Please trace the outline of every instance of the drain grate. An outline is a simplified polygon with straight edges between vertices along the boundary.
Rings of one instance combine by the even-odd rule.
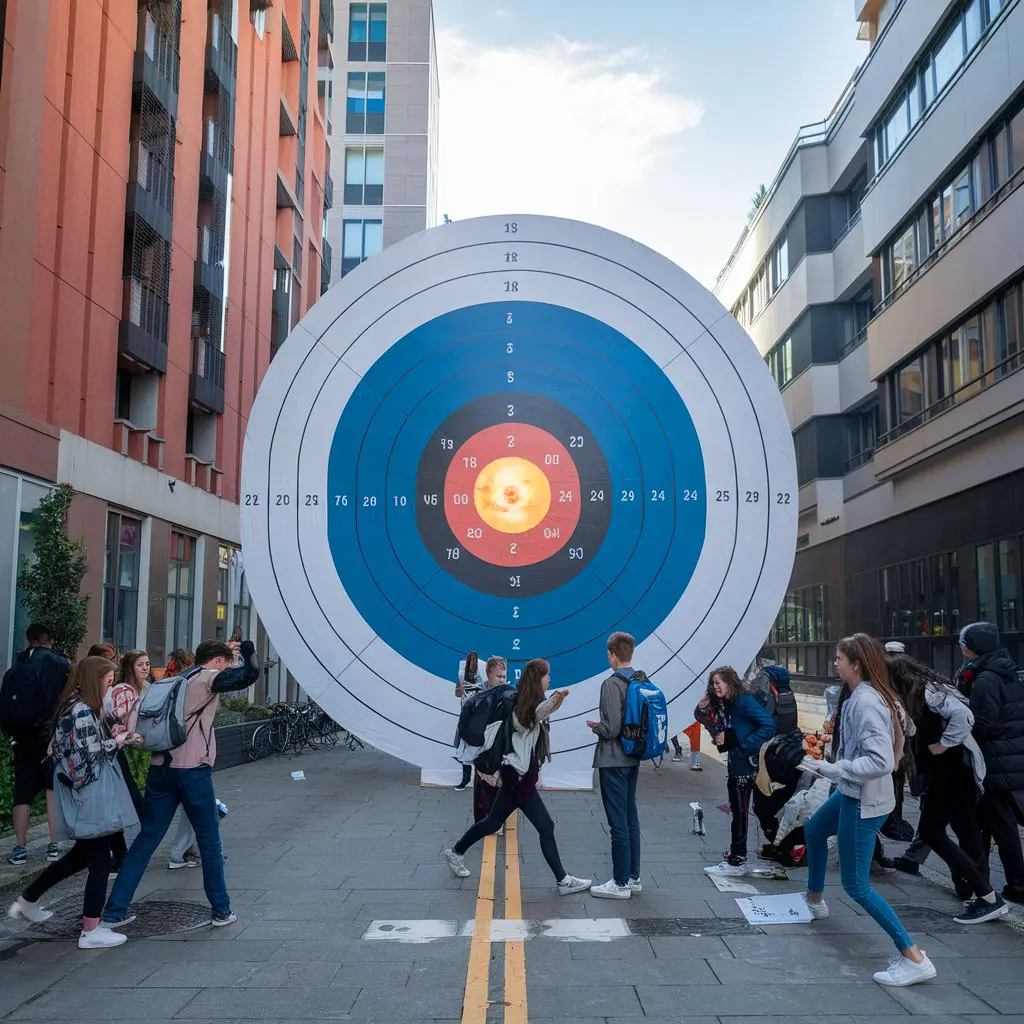
[[[208,907],[195,903],[172,901],[145,900],[132,905],[132,910],[137,916],[135,921],[124,927],[123,931],[131,938],[141,938],[174,934],[193,930],[210,924],[211,915]],[[5,926],[2,937],[28,941],[60,941],[77,939],[80,933],[82,908],[81,894],[51,901],[43,900],[43,905],[55,914],[48,922],[18,928]]]

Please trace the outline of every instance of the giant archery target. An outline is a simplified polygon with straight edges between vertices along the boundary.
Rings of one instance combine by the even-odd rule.
[[[386,751],[429,769],[448,765],[459,706],[453,690],[459,661],[468,650],[506,655],[512,679],[532,656],[550,660],[553,685],[574,687],[552,727],[556,766],[567,772],[588,764],[600,682],[607,674],[605,638],[618,628],[633,633],[639,644],[635,660],[666,692],[677,728],[686,727],[709,669],[727,662],[743,669],[764,640],[785,594],[794,556],[797,509],[795,460],[789,426],[777,388],[748,336],[712,296],[679,268],[633,241],[587,224],[539,217],[474,219],[437,228],[385,250],[328,292],[288,337],[260,389],[246,436],[243,471],[243,544],[252,597],[278,651],[306,692],[346,727]]]

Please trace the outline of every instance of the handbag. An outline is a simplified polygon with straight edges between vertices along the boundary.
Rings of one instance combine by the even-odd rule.
[[[73,840],[93,839],[125,831],[139,825],[139,819],[117,760],[112,757],[99,760],[95,779],[76,790],[64,777],[59,765],[54,770],[53,788],[55,804],[55,816],[59,838]]]

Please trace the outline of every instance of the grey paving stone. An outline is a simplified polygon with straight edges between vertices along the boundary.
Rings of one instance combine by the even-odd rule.
[[[466,938],[456,938],[421,944],[401,944],[377,941],[362,941],[355,939],[294,940],[281,944],[271,959],[291,962],[316,960],[337,963],[347,963],[359,961],[386,961],[398,958],[406,959],[413,954],[417,962],[428,961],[455,961],[464,965],[468,963],[470,940]]]
[[[593,986],[552,986],[528,985],[528,1005],[531,1022],[535,1014],[539,1017],[559,1015],[576,1014],[581,1017],[613,1014],[628,1018],[643,1018],[644,1012],[632,985],[619,983],[615,985]]]
[[[734,954],[721,937],[713,936],[698,936],[689,936],[653,937],[649,940],[656,957],[660,960],[676,961],[686,959],[732,958]]]
[[[810,958],[780,956],[769,957],[747,957],[708,959],[708,965],[720,982],[727,985],[817,984],[823,982],[863,982],[865,975],[865,963],[860,959],[849,959],[828,957]]]
[[[396,1023],[413,1016],[433,1018],[461,1018],[463,999],[463,987],[461,977],[458,982],[446,987],[410,987],[381,989],[363,988],[351,1009],[353,1014],[366,1021]]]
[[[187,1015],[196,1019],[277,1020],[285,1016],[309,1020],[337,1018],[351,1013],[359,989],[323,988],[305,990],[293,988],[287,989],[207,988],[201,991],[188,1006]],[[153,994],[166,994],[165,990],[153,990]]]
[[[737,957],[771,956],[780,954],[784,950],[796,957],[806,958],[836,956],[873,957],[884,963],[895,951],[886,934],[879,927],[874,934],[856,935],[836,933],[810,933],[806,936],[781,935],[773,938],[770,932],[763,936],[727,936],[723,939]],[[917,939],[920,946],[928,951],[930,955],[943,956],[956,956],[958,951],[934,936],[918,935]]]
[[[255,988],[326,987],[330,985],[336,973],[335,965],[324,962],[300,963],[278,962],[255,962],[224,961],[215,963],[199,962],[184,964],[167,964],[157,969],[139,983],[141,988],[173,988],[188,985],[205,989],[216,988],[249,987]]]
[[[369,986],[380,988],[402,987],[414,982],[423,985],[437,984],[451,986],[453,978],[449,970],[438,970],[436,965],[427,962],[417,966],[410,960],[389,960],[385,961],[353,961],[341,964],[336,971],[331,983],[333,987],[358,988]]]
[[[201,991],[196,988],[185,988],[173,990],[113,989],[103,992],[102,998],[83,998],[82,984],[65,979],[37,998],[23,1004],[8,1016],[12,1020],[30,1019],[124,1020],[160,1020],[172,1018],[189,1003]]]
[[[567,943],[572,960],[602,960],[628,962],[654,960],[654,952],[649,939],[637,937],[627,937],[605,942],[579,942]]]
[[[993,983],[986,986],[975,986],[973,990],[979,994],[983,991],[984,1001],[996,1012],[1000,1014],[1018,1014],[1024,1006],[1024,984]],[[1022,962],[1022,974],[1024,974],[1024,962]],[[968,1012],[973,1014],[978,1012],[973,1010]]]
[[[944,946],[969,957],[1004,957],[1017,956],[1024,957],[1024,938],[1008,926],[996,925],[974,926],[969,932],[961,934],[955,933],[942,933],[941,939]],[[929,955],[945,956],[950,955],[929,947],[927,940],[919,939],[919,945],[928,950]]]
[[[986,1002],[961,985],[944,983],[941,975],[932,981],[906,988],[886,989],[887,993],[908,1012],[912,1014],[932,1016],[946,1014],[996,1014],[995,1010]]]
[[[527,977],[530,992],[534,986],[546,987],[606,985],[609,979],[609,966],[603,959],[576,960],[546,960],[543,955],[527,957]],[[623,981],[633,985],[664,983],[670,975],[674,984],[715,984],[718,980],[706,961],[700,959],[682,960],[672,965],[670,972],[665,963],[652,958],[649,962],[639,960],[631,961],[623,971]]]
[[[742,986],[732,985],[680,985],[636,986],[645,1013],[649,1016],[676,1014],[683,1016],[715,1014],[719,1016],[764,1014],[802,1016],[815,1014],[824,1007],[835,1013],[893,1014],[894,1005],[885,992],[868,978],[866,983],[843,985],[817,985],[809,992],[800,986],[783,984]]]

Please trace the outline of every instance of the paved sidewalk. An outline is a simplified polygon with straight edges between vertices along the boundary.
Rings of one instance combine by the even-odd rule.
[[[967,929],[951,921],[960,903],[929,881],[888,872],[876,882],[939,968],[938,980],[909,990],[883,990],[870,980],[892,951],[884,934],[830,881],[828,921],[761,929],[746,925],[733,897],[718,892],[703,872],[728,843],[724,771],[709,759],[701,775],[680,764],[643,767],[640,786],[645,892],[629,902],[600,901],[583,894],[559,899],[528,822],[470,852],[471,879],[455,880],[438,855],[471,818],[471,793],[419,788],[418,772],[374,751],[338,751],[275,759],[217,773],[217,792],[232,810],[222,825],[237,924],[220,931],[201,926],[207,914],[199,870],[167,871],[165,846],[146,875],[127,945],[105,952],[80,952],[70,940],[30,941],[37,932],[6,921],[0,926],[0,1018],[5,1021],[104,1020],[246,1021],[250,1020],[492,1024],[623,1024],[627,1021],[766,1022],[804,1016],[818,1022],[870,1019],[880,1024],[917,1014],[972,1021],[1020,1013],[1024,1000],[1024,939],[1005,921]],[[547,794],[567,870],[604,881],[610,874],[609,846],[599,794]],[[80,881],[72,880],[51,901],[68,928],[80,910]],[[805,873],[796,870],[790,883],[750,879],[763,893],[798,891]],[[704,805],[708,835],[704,840],[690,834],[692,798]],[[140,938],[174,926],[193,930]],[[301,768],[305,782],[289,777]]]

